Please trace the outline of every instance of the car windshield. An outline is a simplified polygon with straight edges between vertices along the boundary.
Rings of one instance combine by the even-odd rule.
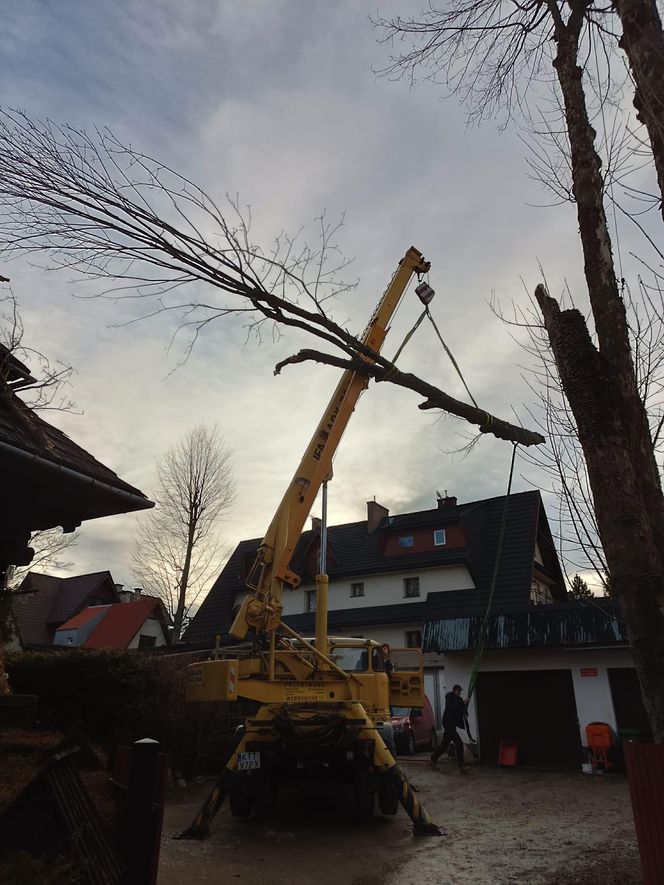
[[[340,668],[347,672],[354,671],[368,671],[368,652],[366,647],[349,647],[335,646],[332,651],[331,657]]]
[[[408,717],[410,713],[410,707],[391,707],[391,715],[394,717],[400,717],[398,718]]]

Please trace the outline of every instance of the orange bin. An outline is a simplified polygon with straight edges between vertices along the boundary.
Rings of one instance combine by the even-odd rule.
[[[593,771],[597,772],[602,766],[605,771],[612,767],[612,763],[609,760],[608,755],[613,743],[612,732],[610,727],[607,723],[593,722],[586,725],[586,738],[590,752]]]
[[[517,764],[518,752],[516,740],[508,739],[500,739],[499,749],[498,764],[508,766],[515,767]]]

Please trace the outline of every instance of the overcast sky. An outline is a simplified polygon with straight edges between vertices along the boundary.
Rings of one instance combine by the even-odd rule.
[[[416,10],[420,3],[304,0],[200,0],[194,4],[172,0],[10,0],[4,4],[0,104],[83,127],[108,125],[118,136],[189,175],[216,197],[235,192],[252,208],[257,236],[266,242],[281,229],[297,230],[325,210],[330,219],[347,213],[340,241],[360,285],[333,313],[359,334],[404,252],[413,243],[432,261],[433,313],[479,404],[510,420],[515,409],[523,418],[531,395],[522,377],[523,354],[487,305],[493,293],[505,304],[526,299],[522,282],[533,292],[542,263],[553,295],[559,296],[566,280],[583,304],[582,266],[573,207],[535,208],[548,200],[538,184],[528,179],[517,129],[499,132],[493,123],[468,130],[463,110],[432,86],[390,82],[371,73],[388,58],[368,18],[371,13]],[[303,344],[287,332],[279,341],[248,342],[239,321],[209,326],[186,365],[172,373],[181,353],[167,348],[173,328],[169,319],[123,327],[132,307],[98,300],[81,300],[67,275],[17,261],[2,266],[22,307],[28,343],[76,368],[70,393],[82,414],[51,416],[51,420],[123,478],[151,496],[156,458],[195,423],[217,424],[233,451],[238,500],[221,530],[228,546],[264,532],[337,380],[335,369],[294,366],[273,378],[273,365]],[[463,444],[458,422],[419,411],[416,395],[384,384],[371,387],[362,399],[339,450],[329,494],[329,521],[334,524],[365,518],[366,501],[374,497],[394,514],[435,506],[436,490],[446,490],[461,502],[504,493],[512,446],[486,437],[466,459],[445,454]],[[132,584],[130,557],[136,517],[127,515],[87,523],[72,555],[74,573],[109,569],[117,582]],[[431,329],[423,324],[399,363],[460,398],[464,392]],[[385,345],[390,357],[421,309],[411,289]],[[515,480],[515,490],[531,488],[522,465]]]

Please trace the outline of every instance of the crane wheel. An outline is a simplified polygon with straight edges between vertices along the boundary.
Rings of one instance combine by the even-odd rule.
[[[356,760],[354,776],[354,783],[356,814],[358,819],[364,820],[372,817],[374,813],[376,793],[368,765],[368,760],[362,756],[358,756]]]
[[[278,794],[277,785],[271,780],[267,780],[261,786],[253,801],[255,815],[257,819],[266,820],[273,816]]]
[[[397,813],[399,806],[399,800],[391,784],[387,783],[383,783],[378,793],[378,802],[381,815],[393,815]]]
[[[375,807],[375,791],[367,787],[360,790],[356,784],[355,796],[356,808],[356,813],[359,820],[367,820],[373,816]]]
[[[245,792],[239,784],[234,784],[229,795],[229,804],[232,815],[237,818],[247,818],[251,813],[254,802],[253,797]]]

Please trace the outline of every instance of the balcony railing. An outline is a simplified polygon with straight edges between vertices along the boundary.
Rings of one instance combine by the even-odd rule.
[[[626,626],[619,616],[616,604],[609,599],[595,602],[542,605],[514,612],[501,612],[490,615],[485,647],[492,649],[540,648],[555,647],[610,645],[624,645],[628,642]],[[437,652],[473,650],[478,646],[483,616],[467,616],[427,621],[424,626],[422,647],[424,652]]]

